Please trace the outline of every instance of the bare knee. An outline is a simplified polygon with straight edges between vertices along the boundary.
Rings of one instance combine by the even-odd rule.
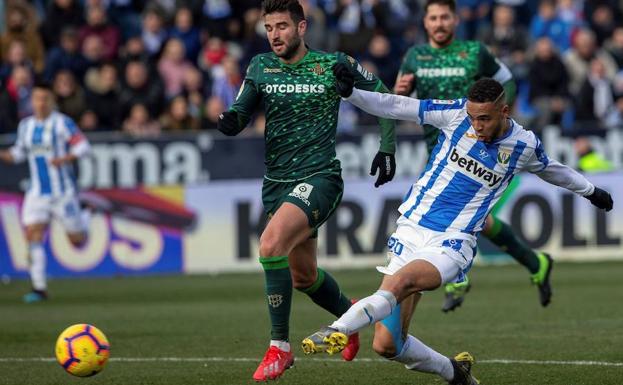
[[[398,354],[393,339],[389,333],[375,333],[373,341],[373,350],[379,355],[385,358],[390,359],[394,357]]]
[[[263,234],[260,240],[259,251],[261,257],[265,258],[270,257],[274,257],[288,255],[282,244],[278,236],[268,235]]]
[[[291,272],[293,287],[300,290],[310,288],[316,281],[318,276],[317,273],[317,269],[306,269],[305,271],[301,271],[291,268]]]
[[[44,227],[43,227],[39,225],[34,225],[36,226],[27,226],[26,229],[26,237],[29,243],[41,243],[43,240],[44,231]]]

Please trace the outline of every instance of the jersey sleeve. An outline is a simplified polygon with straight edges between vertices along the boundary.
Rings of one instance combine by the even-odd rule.
[[[257,84],[259,69],[259,59],[257,55],[251,61],[247,69],[245,77],[235,101],[231,107],[230,110],[238,112],[239,121],[239,125],[241,129],[247,125],[261,100],[261,94]]]
[[[480,44],[479,55],[481,77],[489,77],[499,82],[504,87],[507,103],[512,104],[516,95],[516,85],[510,70],[506,65],[493,56],[489,50],[484,45],[479,43]]]
[[[14,162],[15,163],[19,163],[23,162],[26,158],[26,148],[25,135],[26,125],[22,119],[18,126],[17,132],[17,136],[16,140],[14,144],[9,150]]]
[[[368,71],[359,63],[353,58],[338,51],[337,56],[337,61],[346,64],[354,75],[355,79],[354,87],[362,90],[383,93],[390,93],[389,89],[385,86],[381,80],[372,73]],[[395,121],[376,115],[380,117],[379,122],[381,132],[380,151],[388,153],[395,153],[396,144],[395,143]]]
[[[65,135],[66,141],[69,146],[70,154],[75,156],[79,158],[86,155],[90,152],[90,145],[88,140],[75,123],[70,117],[64,116],[63,119],[63,124],[65,131]]]
[[[533,152],[524,167],[525,170],[535,174],[546,182],[566,189],[583,196],[588,196],[594,192],[594,185],[589,182],[584,176],[575,170],[555,160],[549,158],[545,152],[541,141],[532,133],[537,144],[536,145]]]
[[[459,114],[463,111],[466,99],[450,100],[422,100],[405,96],[360,90],[354,89],[350,97],[346,99],[354,105],[373,115],[390,119],[414,121],[421,125],[432,125],[446,131],[451,130],[450,123]]]

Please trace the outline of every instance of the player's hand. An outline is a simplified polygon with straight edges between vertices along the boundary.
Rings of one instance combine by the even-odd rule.
[[[396,166],[394,154],[387,153],[379,151],[374,158],[371,166],[370,175],[376,175],[378,169],[378,176],[376,181],[374,185],[378,187],[392,180],[395,174]]]
[[[595,186],[594,192],[590,195],[586,197],[593,205],[597,207],[606,211],[611,211],[613,207],[613,201],[611,195],[606,191]]]
[[[354,85],[354,76],[348,67],[343,63],[337,63],[332,67],[333,73],[336,79],[336,88],[339,95],[347,99],[352,93]]]
[[[395,94],[407,96],[410,95],[413,89],[413,84],[415,79],[415,75],[411,73],[405,74],[398,78],[395,85],[394,90]]]
[[[13,163],[13,158],[10,152],[6,150],[0,150],[0,160],[6,163]]]
[[[50,162],[53,166],[58,167],[59,167],[67,163],[71,163],[75,158],[69,155],[68,156],[53,158]]]
[[[225,111],[219,115],[217,123],[217,129],[227,136],[234,136],[241,132],[244,127],[241,128],[238,119],[238,115],[236,111]]]

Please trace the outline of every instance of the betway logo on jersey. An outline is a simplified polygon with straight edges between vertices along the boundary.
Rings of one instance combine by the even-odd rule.
[[[416,77],[422,77],[431,78],[456,76],[461,77],[466,75],[466,70],[462,67],[444,67],[442,68],[419,68],[416,73]]]
[[[459,167],[465,170],[469,176],[487,185],[491,188],[500,182],[504,177],[490,170],[479,162],[473,159],[463,156],[457,152],[456,148],[453,148],[452,152],[449,158],[449,161],[455,163]]]
[[[325,93],[325,84],[267,84],[263,86],[263,91],[268,94],[277,93],[305,93],[318,94]]]

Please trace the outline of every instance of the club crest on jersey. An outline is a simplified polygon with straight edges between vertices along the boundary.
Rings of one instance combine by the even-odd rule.
[[[499,163],[504,164],[508,164],[510,160],[511,155],[509,152],[503,151],[499,151],[497,155],[497,159]]]
[[[459,58],[464,59],[466,59],[468,57],[468,53],[466,51],[462,51],[458,53]]]
[[[317,63],[316,64],[314,67],[308,69],[310,70],[310,71],[319,76],[324,74],[326,71],[326,69],[319,65],[321,64]]]

